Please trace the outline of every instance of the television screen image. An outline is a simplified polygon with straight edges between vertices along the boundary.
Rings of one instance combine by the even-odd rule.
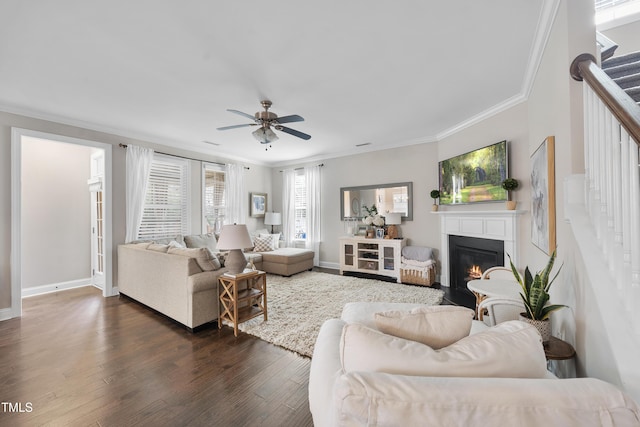
[[[508,194],[501,186],[502,181],[508,177],[507,162],[508,164],[507,141],[504,141],[444,160],[439,162],[440,205],[464,204],[482,202],[506,201]]]

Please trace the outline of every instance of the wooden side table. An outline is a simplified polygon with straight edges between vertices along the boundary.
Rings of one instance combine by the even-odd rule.
[[[253,271],[246,273],[242,273],[235,275],[230,275],[224,274],[219,277],[219,284],[221,285],[220,300],[221,305],[219,314],[218,323],[220,329],[222,326],[222,320],[227,320],[233,324],[234,334],[237,338],[238,332],[238,324],[260,315],[264,315],[264,320],[267,321],[267,298],[266,273],[261,271]],[[246,287],[239,289],[240,285],[246,282]]]
[[[575,355],[575,350],[572,345],[563,340],[553,336],[551,336],[548,343],[544,345],[544,349],[547,360],[565,360],[573,358]]]

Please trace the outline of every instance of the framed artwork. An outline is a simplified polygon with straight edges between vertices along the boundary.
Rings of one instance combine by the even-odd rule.
[[[531,157],[531,222],[531,238],[533,244],[549,255],[555,250],[556,246],[555,192],[555,161],[554,154],[555,140],[553,136],[548,136],[536,150]]]
[[[376,231],[376,238],[382,239],[383,237],[384,239],[385,232],[384,228],[377,228]]]
[[[267,209],[267,193],[250,193],[250,217],[264,217]]]

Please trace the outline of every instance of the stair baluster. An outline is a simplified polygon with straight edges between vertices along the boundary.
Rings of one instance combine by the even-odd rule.
[[[584,105],[585,200],[603,258],[607,263],[613,283],[628,313],[634,330],[640,336],[640,310],[636,309],[640,301],[640,162],[640,107],[637,102],[636,71],[632,71],[635,66],[626,66],[621,58],[610,58],[606,73],[599,67],[591,55],[585,54],[577,57],[572,64],[571,73],[575,80],[584,81],[583,90]],[[638,65],[638,55],[630,54],[629,60]],[[623,90],[607,73],[615,77],[617,82],[627,87]],[[624,72],[630,72],[633,77],[626,77]]]

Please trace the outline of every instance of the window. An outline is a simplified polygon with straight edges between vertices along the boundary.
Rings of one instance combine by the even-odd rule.
[[[224,165],[208,164],[203,164],[203,231],[207,233],[219,233],[224,222],[226,211],[225,179],[226,177]]]
[[[303,170],[299,171],[296,171],[295,182],[295,203],[294,207],[295,211],[295,240],[306,240],[307,236],[307,205],[306,182],[304,172]]]
[[[640,14],[640,0],[595,0],[596,20],[597,29],[600,31],[604,30],[636,20]]]
[[[187,160],[155,154],[151,165],[141,223],[138,238],[148,240],[163,238],[171,238],[181,234],[188,234],[189,228],[189,208],[188,187],[189,165]]]

